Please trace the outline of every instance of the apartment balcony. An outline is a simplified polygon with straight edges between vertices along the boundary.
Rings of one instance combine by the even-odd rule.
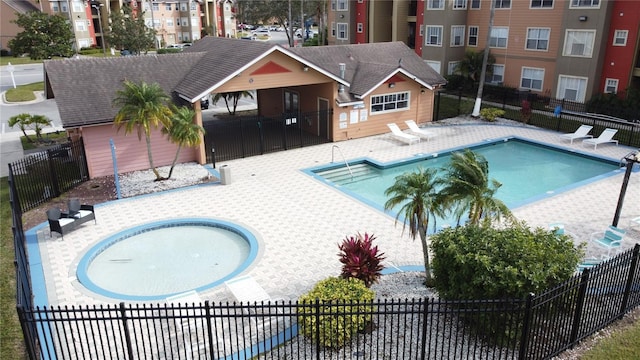
[[[636,65],[638,66],[633,69],[632,75],[636,77],[640,77],[640,65]]]

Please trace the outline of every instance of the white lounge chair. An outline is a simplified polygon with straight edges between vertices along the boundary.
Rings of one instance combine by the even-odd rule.
[[[594,146],[594,151],[597,147],[597,145],[605,143],[614,143],[618,146],[618,140],[614,140],[612,139],[615,134],[616,134],[618,130],[609,128],[606,128],[600,135],[598,138],[587,139],[583,140],[583,144],[593,144]]]
[[[391,124],[387,124],[387,125],[391,131],[391,136],[395,139],[406,143],[410,145],[414,143],[419,143],[420,141],[420,137],[402,132],[400,128],[394,123],[389,123]]]
[[[410,133],[428,141],[428,140],[437,136],[434,132],[423,129],[418,126],[414,120],[407,120],[405,122],[409,128]]]
[[[573,140],[577,139],[586,138],[592,138],[593,136],[588,134],[589,133],[593,127],[589,125],[582,125],[573,133],[568,133],[560,135],[561,138],[570,140],[571,145],[573,141]]]

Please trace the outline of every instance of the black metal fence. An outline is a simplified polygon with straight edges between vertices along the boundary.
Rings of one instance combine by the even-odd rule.
[[[430,298],[406,300],[393,299],[368,303],[368,310],[356,310],[352,303],[311,303],[283,302],[244,304],[210,302],[181,304],[120,304],[92,306],[28,307],[19,302],[18,311],[30,354],[40,354],[42,358],[69,359],[136,359],[140,358],[173,359],[434,359],[446,358],[547,359],[562,352],[586,337],[602,329],[640,304],[640,272],[638,268],[639,244],[632,249],[579,275],[561,285],[544,293],[514,300],[450,301]],[[331,327],[318,326],[324,317],[355,317],[367,320],[354,334],[345,332],[342,321],[335,321]],[[343,340],[342,346],[326,346],[327,335]]]
[[[511,92],[493,89],[499,87],[490,87],[491,91],[483,97],[482,108],[493,107],[499,108],[505,111],[504,118],[540,127],[566,133],[575,131],[582,123],[593,126],[592,134],[598,135],[606,128],[612,128],[618,130],[615,139],[619,140],[620,144],[636,147],[640,147],[640,120],[626,120],[597,113],[585,112],[587,104],[552,99],[527,92]],[[461,92],[439,92],[436,98],[435,113],[434,120],[470,114],[472,112],[474,99],[467,97]],[[522,110],[522,100],[528,101],[531,109],[529,114]]]
[[[82,138],[78,140],[50,148],[45,151],[31,154],[18,161],[9,164],[9,173],[12,178],[16,191],[16,203],[19,204],[22,212],[32,209],[54,198],[88,180],[89,180],[88,171]]]
[[[331,117],[331,110],[325,111],[288,114],[283,114],[279,117],[247,116],[217,116],[214,120],[205,122],[204,127],[206,131],[205,140],[205,149],[208,163],[213,163],[258,155],[329,142],[326,136],[318,136],[305,130],[305,124],[315,121],[324,121]]]

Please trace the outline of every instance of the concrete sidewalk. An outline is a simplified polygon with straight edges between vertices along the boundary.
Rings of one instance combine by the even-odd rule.
[[[0,134],[0,177],[4,177],[8,176],[8,164],[12,163],[21,159],[24,157],[24,154],[20,138],[22,134],[21,132],[10,132],[8,133]]]

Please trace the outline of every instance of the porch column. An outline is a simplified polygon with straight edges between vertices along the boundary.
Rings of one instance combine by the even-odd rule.
[[[204,165],[206,162],[206,156],[205,147],[204,134],[200,134],[200,144],[196,152],[196,160],[200,165]],[[201,100],[198,100],[193,104],[196,115],[194,120],[197,125],[203,126],[201,106]]]

